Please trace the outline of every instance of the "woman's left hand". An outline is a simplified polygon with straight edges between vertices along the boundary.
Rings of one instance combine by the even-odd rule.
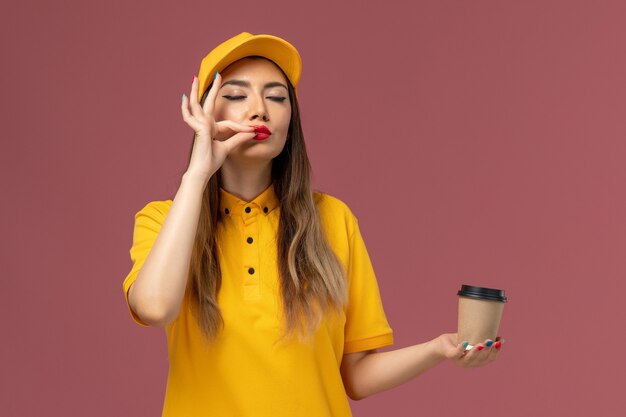
[[[458,333],[445,333],[436,338],[438,351],[442,357],[449,359],[462,368],[471,368],[484,366],[496,360],[498,354],[502,347],[503,339],[496,337],[495,341],[488,339],[481,343],[476,345],[469,350],[466,350],[461,341],[457,341]]]

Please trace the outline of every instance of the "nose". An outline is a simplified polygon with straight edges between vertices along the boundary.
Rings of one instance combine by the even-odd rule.
[[[250,120],[254,120],[260,117],[264,121],[269,121],[269,115],[265,104],[262,97],[258,97],[257,95],[253,95],[256,97],[250,101]]]

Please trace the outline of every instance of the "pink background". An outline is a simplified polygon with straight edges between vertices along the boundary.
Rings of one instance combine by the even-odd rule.
[[[404,385],[351,404],[355,416],[477,415],[621,415],[626,404],[620,388],[625,369],[624,294],[626,235],[624,183],[626,179],[626,48],[625,3],[620,1],[440,1],[396,2],[372,0],[365,2],[166,2],[162,1],[106,2],[13,2],[3,7],[0,42],[3,50],[2,103],[2,277],[0,283],[2,322],[0,389],[2,416],[155,416],[161,413],[168,366],[165,336],[161,328],[139,328],[129,316],[120,285],[131,267],[129,253],[135,212],[152,200],[172,198],[186,167],[192,131],[181,119],[180,101],[205,54],[222,41],[243,31],[276,34],[299,48],[304,66],[299,92],[304,131],[315,172],[314,187],[344,200],[359,218],[396,340],[393,350],[456,331],[457,289],[464,283],[505,289],[509,298],[499,333],[507,340],[495,363],[469,371],[446,362]]]

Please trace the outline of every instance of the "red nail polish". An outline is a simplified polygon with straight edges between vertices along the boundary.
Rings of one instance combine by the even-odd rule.
[[[494,345],[496,349],[500,349],[501,345],[501,342],[499,341],[494,344]]]
[[[478,350],[482,350],[485,348],[481,345],[478,345],[477,348]]]
[[[192,83],[193,83],[195,79],[195,75],[193,75],[192,78]]]

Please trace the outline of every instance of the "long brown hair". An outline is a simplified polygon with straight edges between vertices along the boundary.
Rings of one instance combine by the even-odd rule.
[[[279,203],[280,216],[277,239],[277,261],[285,326],[280,340],[297,333],[300,341],[311,337],[322,321],[326,313],[340,314],[347,301],[347,287],[346,272],[325,237],[317,207],[324,194],[313,191],[311,184],[311,167],[306,150],[297,100],[293,86],[286,76],[291,107],[291,118],[285,145],[281,153],[273,159],[271,176]],[[192,309],[207,342],[214,340],[224,322],[217,299],[222,280],[217,248],[216,233],[222,214],[219,209],[220,205],[221,168],[209,180],[204,190],[199,222],[191,258],[186,291]],[[212,83],[204,92],[200,104],[204,104]],[[247,56],[254,59],[268,59],[260,56]],[[193,141],[189,156],[190,161],[193,148]]]

